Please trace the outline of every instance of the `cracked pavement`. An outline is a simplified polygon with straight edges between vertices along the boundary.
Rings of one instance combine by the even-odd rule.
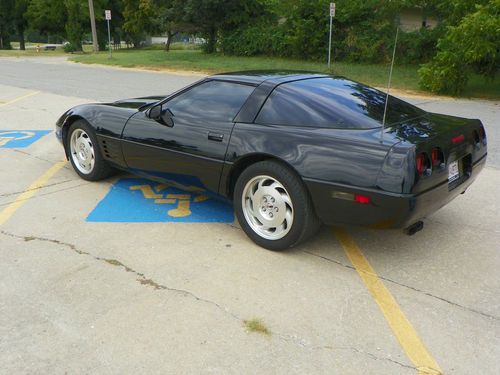
[[[276,253],[260,249],[247,239],[237,225],[205,223],[86,223],[85,218],[106,194],[118,176],[99,183],[83,182],[67,164],[0,228],[0,374],[353,374],[415,374],[419,372],[407,357],[329,227],[324,227],[317,237],[290,252]],[[487,167],[469,191],[427,219],[423,231],[410,238],[398,231],[376,231],[349,227],[349,232],[386,285],[445,374],[467,374],[495,375],[500,372],[500,279],[498,275],[500,243],[500,204],[493,198],[500,185],[499,130],[495,125],[500,114],[499,103],[482,101],[409,99],[426,109],[482,119],[488,131],[490,156]],[[0,108],[0,129],[52,129],[56,118],[68,108],[81,103],[173,91],[181,85],[200,78],[90,67],[54,61],[0,59],[1,78],[0,101],[7,101],[39,89],[41,93]],[[52,133],[25,149],[0,149],[0,211],[14,201],[38,176],[65,156]],[[247,331],[243,320],[260,318],[272,334],[268,336]]]

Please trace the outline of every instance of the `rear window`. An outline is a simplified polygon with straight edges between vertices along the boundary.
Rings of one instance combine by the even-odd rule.
[[[366,129],[381,127],[386,97],[386,94],[370,87],[342,78],[327,77],[297,81],[279,85],[269,96],[256,119],[256,123],[272,125],[284,125],[308,127]],[[389,95],[386,124],[396,123],[411,118],[421,116],[424,112],[416,107]]]

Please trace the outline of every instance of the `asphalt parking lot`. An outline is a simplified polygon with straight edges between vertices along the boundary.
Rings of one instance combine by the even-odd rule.
[[[56,59],[0,59],[0,374],[441,374],[500,374],[500,204],[497,198],[500,184],[500,103],[490,101],[446,100],[412,97],[407,99],[427,110],[482,119],[489,137],[489,157],[487,167],[467,192],[425,220],[424,230],[410,237],[399,231],[324,227],[318,236],[290,252],[273,253],[255,246],[234,223],[230,207],[190,197],[192,214],[180,218],[166,213],[180,206],[155,204],[148,194],[166,196],[159,186],[122,174],[96,184],[83,181],[73,172],[53,132],[56,119],[69,107],[82,103],[172,92],[200,77],[82,66]],[[268,332],[254,332],[245,322],[259,320]]]

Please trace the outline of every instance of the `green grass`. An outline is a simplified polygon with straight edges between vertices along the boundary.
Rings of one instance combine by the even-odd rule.
[[[265,325],[261,319],[255,318],[254,319],[248,320],[244,320],[243,323],[248,332],[252,332],[259,333],[265,335],[271,335],[271,333],[267,327]]]
[[[231,71],[249,70],[285,69],[324,72],[330,72],[370,85],[384,88],[387,84],[389,64],[380,64],[376,65],[339,62],[333,62],[331,71],[329,71],[325,63],[272,57],[247,57],[227,56],[219,54],[207,55],[198,50],[187,50],[177,49],[167,52],[155,49],[147,50],[123,50],[115,51],[111,60],[106,53],[77,55],[70,59],[76,62],[94,64],[114,65],[125,67],[140,67],[155,70],[174,70],[193,71],[205,73],[215,73]],[[418,66],[414,65],[395,65],[393,74],[392,87],[396,89],[422,94],[430,95],[430,93],[421,90],[418,84]],[[496,82],[485,82],[483,78],[478,76],[472,76],[468,86],[462,96],[496,99],[500,98],[500,85]]]

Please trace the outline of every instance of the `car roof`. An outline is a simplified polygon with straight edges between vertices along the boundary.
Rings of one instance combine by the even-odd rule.
[[[328,77],[329,75],[321,73],[304,71],[282,70],[256,70],[250,71],[231,72],[218,74],[208,77],[209,79],[231,81],[258,85],[265,81],[270,83],[279,84],[298,80],[314,78]]]

